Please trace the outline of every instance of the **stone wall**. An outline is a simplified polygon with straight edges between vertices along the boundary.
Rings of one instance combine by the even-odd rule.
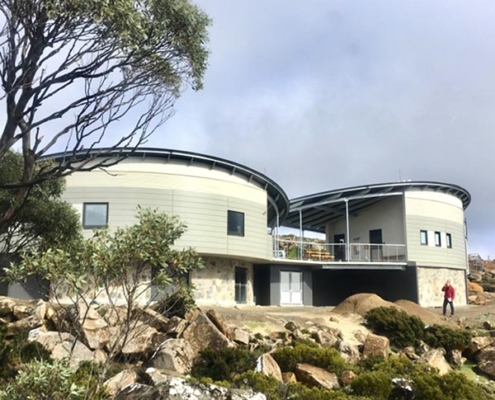
[[[433,307],[442,306],[444,297],[443,293],[441,289],[447,280],[450,280],[452,285],[456,291],[455,305],[466,305],[467,303],[465,270],[461,269],[433,268],[421,267],[417,267],[418,292],[419,304],[424,307]]]
[[[197,304],[212,304],[226,306],[231,306],[236,304],[235,299],[235,268],[238,267],[246,268],[247,272],[246,304],[254,305],[253,286],[253,264],[248,262],[229,258],[209,257],[203,257],[206,266],[200,270],[191,271],[190,276],[190,281],[194,286],[194,296]]]

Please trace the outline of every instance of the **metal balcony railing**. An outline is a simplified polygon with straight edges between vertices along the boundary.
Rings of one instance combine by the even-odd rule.
[[[305,241],[280,239],[274,238],[274,249],[273,254],[274,258],[282,259],[327,262],[407,262],[406,245],[400,244],[347,243],[325,243],[303,239]]]

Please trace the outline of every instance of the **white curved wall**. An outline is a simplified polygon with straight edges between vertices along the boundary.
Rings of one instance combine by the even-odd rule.
[[[462,202],[456,197],[448,194],[429,191],[407,191],[405,196],[406,232],[408,251],[408,259],[420,265],[431,267],[461,268],[467,269],[464,219],[464,212]],[[420,245],[420,230],[428,230],[428,245]],[[435,246],[434,237],[434,232],[441,232],[441,247]],[[452,241],[452,248],[446,248],[446,233],[451,233]]]
[[[131,157],[103,171],[77,172],[67,178],[67,187],[63,198],[73,204],[82,213],[84,202],[109,202],[109,229],[134,223],[137,205],[155,208],[177,215],[188,227],[187,231],[175,245],[180,246],[194,246],[199,253],[253,259],[271,259],[269,240],[267,233],[267,192],[257,185],[218,167],[212,169],[206,166],[164,160],[153,158],[142,159],[135,157]],[[245,216],[245,237],[227,235],[227,210],[243,212]],[[90,236],[93,232],[86,230],[85,235]]]

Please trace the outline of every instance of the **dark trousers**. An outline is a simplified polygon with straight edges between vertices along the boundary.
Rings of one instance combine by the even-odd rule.
[[[446,298],[445,297],[443,304],[443,315],[445,316],[446,314],[447,304],[450,304],[450,307],[451,315],[454,315],[454,306],[453,301],[450,301]]]

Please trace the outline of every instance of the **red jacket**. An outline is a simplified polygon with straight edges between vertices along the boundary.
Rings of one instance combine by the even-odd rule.
[[[442,290],[444,293],[444,298],[446,299],[450,298],[450,299],[454,300],[455,296],[455,290],[453,286],[449,286],[445,285],[444,286],[442,289]]]

